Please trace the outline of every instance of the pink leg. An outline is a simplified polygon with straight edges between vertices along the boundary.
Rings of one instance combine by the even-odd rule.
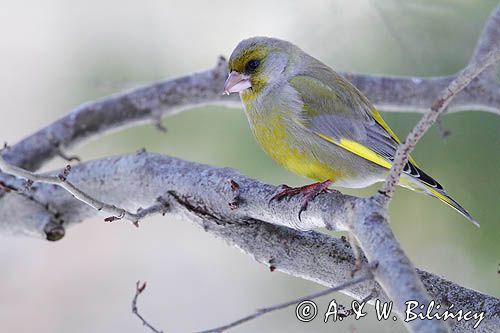
[[[303,198],[301,206],[298,215],[299,220],[301,220],[301,213],[308,208],[308,202],[314,199],[318,194],[323,193],[328,193],[333,191],[327,188],[334,182],[331,180],[327,180],[323,182],[319,182],[295,188],[286,185],[282,185],[282,189],[270,199],[270,203],[275,200],[279,201],[285,198],[290,198],[294,196],[299,194],[303,194]]]

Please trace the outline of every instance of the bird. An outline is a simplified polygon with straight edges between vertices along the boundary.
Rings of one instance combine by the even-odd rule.
[[[223,94],[239,93],[250,127],[257,142],[268,155],[280,165],[294,173],[316,181],[311,184],[295,188],[284,185],[269,201],[288,198],[301,194],[303,198],[298,215],[299,219],[310,201],[321,193],[332,191],[330,185],[351,188],[361,188],[385,180],[391,168],[400,141],[367,97],[346,79],[324,63],[305,52],[291,42],[271,37],[251,37],[240,42],[230,55],[228,62],[228,76],[225,82]],[[409,156],[398,185],[436,198],[454,209],[477,226],[480,226],[465,209],[448,195],[438,182],[419,168],[413,158]]]

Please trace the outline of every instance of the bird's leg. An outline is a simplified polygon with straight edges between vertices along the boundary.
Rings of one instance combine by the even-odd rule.
[[[285,198],[290,198],[294,196],[299,194],[303,194],[303,198],[301,206],[298,215],[300,221],[301,219],[301,213],[308,208],[308,202],[314,199],[318,194],[323,193],[329,193],[333,191],[327,188],[334,182],[331,180],[327,180],[325,181],[311,184],[300,187],[290,187],[286,185],[282,185],[281,190],[270,199],[270,203],[275,200],[279,201]]]

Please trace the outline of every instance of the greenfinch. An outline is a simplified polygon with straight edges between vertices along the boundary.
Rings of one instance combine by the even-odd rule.
[[[354,86],[331,68],[303,51],[292,43],[274,38],[262,37],[253,37],[240,42],[231,54],[228,63],[229,74],[224,87],[224,94],[239,93],[252,131],[257,141],[266,153],[280,165],[297,174],[318,181],[313,184],[297,188],[285,186],[270,200],[304,194],[299,216],[307,207],[307,203],[320,193],[326,191],[333,184],[343,187],[354,188],[365,187],[377,182],[384,181],[392,165],[395,153],[400,141],[368,99]],[[435,197],[450,206],[477,225],[471,215],[446,193],[441,185],[417,166],[411,156],[399,181],[400,186]]]

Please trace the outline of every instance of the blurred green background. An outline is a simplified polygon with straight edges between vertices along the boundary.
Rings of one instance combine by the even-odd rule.
[[[336,69],[376,74],[434,76],[452,74],[466,65],[481,29],[498,1],[416,1],[404,0],[248,2],[224,1],[33,1],[1,1],[0,17],[0,112],[3,125],[0,140],[14,143],[83,103],[135,85],[213,67],[219,54],[228,56],[239,40],[254,35],[274,36],[289,40]],[[186,222],[169,218],[150,218],[137,229],[126,223],[104,224],[99,218],[71,228],[64,239],[55,243],[33,239],[0,235],[0,332],[147,332],[129,310],[136,280],[148,280],[148,289],[139,301],[141,310],[152,323],[168,332],[190,332],[224,324],[259,308],[320,290],[321,286],[270,270]],[[500,231],[500,148],[500,117],[488,113],[465,112],[444,116],[443,123],[452,135],[443,141],[434,128],[420,142],[414,154],[420,165],[437,179],[482,225],[478,230],[458,214],[436,200],[400,189],[390,208],[393,229],[415,265],[468,287],[499,297]],[[207,164],[236,168],[244,174],[274,184],[300,185],[308,182],[278,167],[262,152],[253,139],[242,110],[210,107],[194,109],[164,120],[168,133],[162,134],[149,124],[114,133],[70,151],[86,159],[133,152],[141,148]],[[324,324],[320,317],[310,323],[297,322],[291,308],[241,326],[233,332],[302,332],[306,331],[397,332],[404,330],[399,322],[377,322],[373,315],[357,321]],[[383,116],[402,138],[420,118],[419,114],[387,113]],[[319,301],[321,312],[332,297],[347,305],[351,299],[337,294]],[[342,192],[369,196],[377,187]],[[65,161],[55,159],[47,168],[61,167]]]

